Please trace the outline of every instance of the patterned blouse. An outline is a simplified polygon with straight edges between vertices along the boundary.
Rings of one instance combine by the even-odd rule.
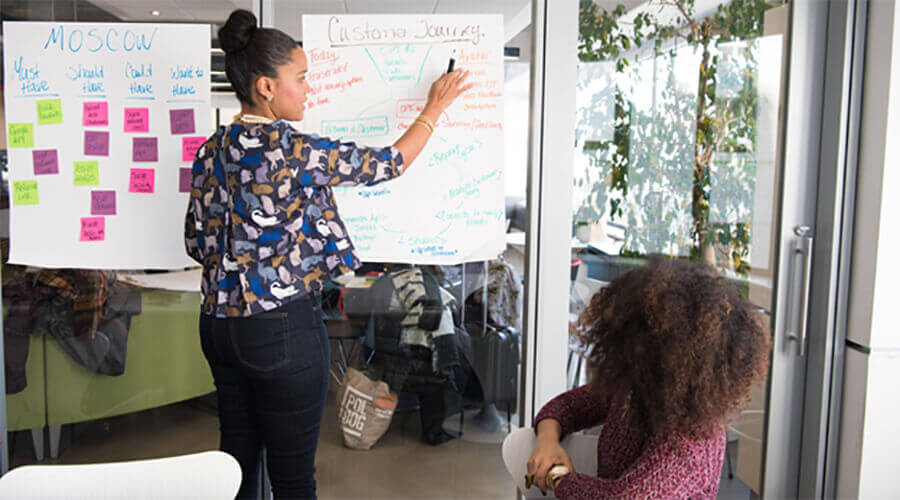
[[[188,255],[203,265],[201,313],[218,317],[244,317],[270,310],[322,288],[324,281],[358,268],[360,262],[335,203],[332,186],[364,184],[370,185],[389,180],[399,175],[403,159],[396,147],[368,148],[300,133],[285,121],[279,120],[265,125],[234,124],[220,127],[197,152],[192,171],[192,188],[185,221],[185,244]]]
[[[535,426],[543,419],[552,418],[560,422],[564,435],[599,425],[604,423],[598,442],[598,468],[596,476],[577,471],[564,475],[554,492],[559,500],[592,500],[618,498],[665,499],[715,499],[718,490],[726,443],[725,426],[711,438],[697,441],[685,435],[673,434],[656,443],[648,443],[645,435],[625,424],[624,407],[621,401],[604,402],[586,385],[561,394],[546,404],[535,418]]]

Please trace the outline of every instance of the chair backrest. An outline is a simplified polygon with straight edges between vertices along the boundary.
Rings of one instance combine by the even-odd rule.
[[[537,487],[525,488],[524,477],[527,471],[527,463],[536,443],[536,436],[533,428],[529,427],[515,430],[507,436],[502,445],[502,454],[505,465],[517,486],[526,499],[535,498],[546,498]],[[577,472],[593,475],[597,472],[598,435],[572,434],[562,440],[561,445],[569,455]]]
[[[42,465],[17,467],[0,478],[0,499],[42,498],[95,499],[127,498],[132,499],[168,498],[201,499],[233,499],[239,488],[242,476],[240,466],[233,457],[220,451],[210,451],[183,456],[126,462],[79,465]]]

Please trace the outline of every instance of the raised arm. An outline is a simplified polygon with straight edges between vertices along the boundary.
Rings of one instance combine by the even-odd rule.
[[[386,181],[402,174],[419,155],[433,132],[432,127],[447,107],[461,94],[472,87],[466,83],[469,72],[458,70],[441,76],[433,83],[422,114],[392,146],[379,148],[360,146],[353,142],[341,142],[326,138],[301,134],[288,127],[281,132],[291,136],[287,139],[280,139],[284,154],[289,166],[297,167],[300,184],[304,186],[371,185]],[[254,141],[254,146],[262,143]]]

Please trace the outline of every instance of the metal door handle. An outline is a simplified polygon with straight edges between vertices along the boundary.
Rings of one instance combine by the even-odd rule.
[[[795,242],[792,257],[803,256],[803,261],[800,296],[800,305],[797,329],[789,334],[788,338],[798,343],[798,353],[801,357],[805,355],[808,320],[812,259],[813,239],[811,227],[803,225],[799,225],[794,227],[794,233],[798,238]]]

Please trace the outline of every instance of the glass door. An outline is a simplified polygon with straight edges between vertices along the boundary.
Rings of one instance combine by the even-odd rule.
[[[408,261],[401,256],[388,262],[374,255],[371,246],[378,232],[395,234],[397,246],[414,245],[416,251],[442,243],[449,221],[478,211],[466,210],[501,182],[506,218],[506,245],[501,253],[491,260],[448,265],[420,265],[423,274],[433,277],[453,312],[446,337],[459,346],[459,365],[451,379],[432,367],[430,351],[422,364],[420,346],[409,346],[415,329],[388,322],[385,312],[373,304],[391,301],[392,290],[376,284],[369,289],[370,301],[352,310],[347,306],[326,322],[336,360],[316,458],[318,489],[321,498],[505,498],[514,495],[514,485],[501,460],[501,442],[516,425],[522,353],[521,315],[525,274],[526,194],[531,46],[531,0],[515,0],[415,2],[339,1],[309,2],[262,0],[260,11],[262,25],[279,29],[302,42],[309,62],[310,113],[327,114],[331,122],[363,124],[372,116],[381,117],[390,129],[384,133],[361,133],[361,128],[321,130],[304,121],[299,130],[372,146],[390,145],[423,108],[427,87],[446,67],[452,49],[456,67],[471,70],[477,89],[465,95],[438,122],[432,140],[403,178],[453,201],[448,218],[440,214],[402,232],[383,218],[348,217],[339,197],[339,209],[369,274],[383,280],[402,275]],[[346,427],[338,392],[348,365],[387,385],[398,394],[398,406],[386,431],[369,452],[345,447]],[[491,51],[473,43],[430,43],[421,30],[443,23],[454,27],[464,18],[476,28],[489,31]],[[335,26],[343,22],[349,35],[369,37],[364,48],[318,45],[314,36],[304,30],[304,17],[316,15]],[[502,177],[477,178],[471,167],[481,168],[480,151],[499,147],[503,153]],[[475,119],[502,131],[494,143],[476,128],[462,140],[452,134],[464,121]],[[403,18],[410,38],[391,30],[390,18]],[[431,214],[426,204],[414,202],[416,212]],[[386,193],[373,191],[361,194],[372,200]],[[355,292],[343,287],[345,306]],[[402,189],[387,183],[398,200]],[[502,63],[502,80],[491,77]]]
[[[568,323],[540,332],[542,341],[569,345],[567,362],[552,369],[566,371],[566,390],[584,384],[589,378],[583,350],[570,332],[591,296],[620,274],[645,264],[651,254],[705,262],[736,282],[771,327],[773,350],[769,379],[758,387],[727,428],[727,448],[720,486],[720,498],[796,497],[798,493],[806,341],[805,337],[814,224],[824,48],[825,2],[767,2],[746,0],[694,2],[684,0],[637,2],[607,10],[590,0],[579,1],[578,69],[575,84],[559,92],[575,92],[575,148],[572,166],[573,196],[542,199],[542,211],[571,201],[570,273]],[[536,372],[551,370],[550,365],[537,350]],[[547,398],[544,394],[536,396],[536,410]],[[541,241],[541,251],[559,242]]]

